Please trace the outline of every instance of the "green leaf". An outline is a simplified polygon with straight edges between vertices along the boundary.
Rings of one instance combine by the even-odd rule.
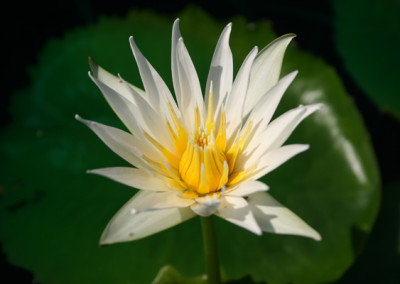
[[[200,276],[191,278],[187,278],[183,276],[173,267],[169,265],[167,265],[162,267],[156,277],[152,282],[152,284],[165,284],[169,283],[184,284],[188,283],[193,284],[206,284],[207,282],[204,274],[204,277]]]
[[[95,25],[69,32],[63,39],[50,41],[32,72],[32,86],[14,96],[12,107],[14,122],[1,134],[0,157],[4,166],[0,174],[2,193],[0,201],[0,239],[10,262],[33,272],[36,280],[45,283],[149,283],[167,262],[188,277],[205,274],[199,217],[168,230],[144,239],[100,248],[98,242],[103,229],[111,217],[136,191],[101,177],[84,174],[87,169],[126,165],[84,126],[74,120],[74,114],[79,113],[82,117],[119,127],[123,127],[107,105],[100,92],[87,76],[87,56],[91,55],[102,66],[114,74],[119,73],[127,80],[137,85],[142,85],[127,40],[132,33],[139,47],[171,87],[170,62],[170,41],[172,20],[151,13],[133,12],[124,19],[104,19]],[[270,193],[321,233],[323,240],[319,242],[300,237],[265,234],[260,237],[217,218],[217,230],[221,263],[229,279],[251,279],[273,283],[317,283],[330,282],[340,277],[355,259],[371,229],[379,203],[379,178],[375,159],[359,113],[347,95],[335,71],[321,60],[292,46],[285,57],[282,75],[299,68],[299,74],[285,96],[278,112],[282,112],[300,104],[322,102],[326,107],[306,120],[295,132],[289,142],[312,144],[310,149],[279,168],[263,179],[270,187]],[[215,44],[224,25],[216,22],[200,10],[188,9],[180,15],[182,32],[204,87]],[[236,68],[255,44],[262,47],[276,37],[266,22],[249,25],[241,18],[234,18],[231,42]]]
[[[400,119],[400,95],[397,83],[398,79],[398,67],[400,64],[400,34],[399,30],[400,22],[400,0],[392,0],[370,1],[367,3],[362,0],[350,0],[346,1],[334,0],[333,5],[336,14],[334,22],[335,30],[335,36],[337,48],[343,59],[344,65],[359,86],[381,109],[390,111]]]

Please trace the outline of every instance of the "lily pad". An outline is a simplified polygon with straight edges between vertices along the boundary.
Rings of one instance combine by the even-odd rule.
[[[336,16],[334,21],[336,45],[339,52],[343,59],[344,65],[360,88],[368,95],[370,99],[382,109],[390,112],[400,119],[400,95],[397,83],[398,73],[398,67],[400,64],[400,58],[399,54],[400,46],[400,34],[399,30],[400,22],[400,1],[398,0],[365,1],[359,0],[351,0],[345,1],[335,0],[333,4]]]
[[[33,272],[36,281],[46,283],[149,283],[165,264],[170,264],[189,278],[204,274],[200,221],[195,218],[171,229],[138,241],[99,248],[98,243],[102,231],[111,217],[137,191],[97,176],[85,175],[87,169],[114,166],[124,166],[125,162],[115,155],[87,129],[73,118],[75,113],[96,121],[123,128],[87,75],[87,56],[91,55],[97,62],[112,73],[120,73],[129,82],[142,86],[128,43],[128,36],[133,34],[140,48],[170,87],[170,38],[173,19],[161,17],[149,12],[132,12],[124,19],[106,18],[94,25],[72,31],[62,39],[52,40],[40,56],[38,66],[32,69],[32,86],[14,95],[12,107],[14,122],[1,134],[0,157],[2,162],[0,212],[0,239],[10,262]],[[219,219],[217,225],[220,257],[223,269],[231,280],[248,276],[257,281],[272,283],[324,283],[333,281],[342,275],[355,259],[373,225],[379,202],[379,178],[375,158],[359,113],[347,95],[335,71],[320,59],[291,46],[285,58],[282,75],[299,68],[300,73],[284,97],[279,113],[303,103],[323,102],[326,107],[306,120],[293,134],[290,142],[311,144],[310,150],[288,162],[263,179],[270,187],[270,193],[320,232],[323,239],[319,242],[300,237],[266,234],[260,237]],[[216,22],[199,9],[188,9],[180,15],[182,33],[202,82],[205,82],[214,47],[224,24]],[[255,44],[262,47],[276,37],[266,21],[248,25],[243,18],[234,18],[231,42],[236,68]]]

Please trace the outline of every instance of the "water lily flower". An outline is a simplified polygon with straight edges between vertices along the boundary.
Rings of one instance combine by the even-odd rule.
[[[97,169],[88,171],[105,177],[140,190],[112,217],[101,238],[101,244],[107,244],[135,240],[151,235],[183,222],[197,215],[204,216],[215,215],[258,235],[264,232],[299,235],[320,240],[320,235],[291,211],[282,205],[266,192],[270,187],[258,180],[294,156],[308,149],[308,145],[296,144],[282,146],[292,132],[302,120],[322,106],[318,104],[297,107],[270,121],[282,96],[297,74],[295,71],[279,79],[284,52],[294,35],[290,34],[278,38],[261,51],[254,47],[247,56],[233,81],[233,61],[229,43],[231,24],[227,25],[220,36],[213,56],[203,97],[197,73],[181,36],[178,19],[174,22],[172,34],[172,77],[176,101],[161,77],[142,54],[131,36],[129,40],[144,86],[144,91],[128,83],[121,77],[112,75],[90,60],[91,70],[89,76],[99,88],[110,105],[131,133],[75,116],[95,132],[108,147],[133,166]]]

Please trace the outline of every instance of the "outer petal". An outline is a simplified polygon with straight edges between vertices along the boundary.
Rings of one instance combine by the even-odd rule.
[[[171,61],[173,84],[179,108],[183,117],[183,121],[186,129],[188,132],[192,132],[195,124],[195,120],[193,111],[197,107],[199,110],[201,117],[200,117],[203,122],[203,98],[199,80],[191,58],[185,46],[179,30],[179,18],[174,22],[173,29],[172,40]]]
[[[90,57],[89,58],[89,63],[93,74],[95,78],[122,96],[126,99],[132,102],[133,102],[131,95],[121,83],[122,83],[119,78],[113,75],[104,69],[100,66]],[[146,95],[143,90],[140,89],[132,85],[130,86],[135,89],[140,95],[144,96]]]
[[[227,190],[226,194],[230,196],[235,196],[242,197],[250,195],[256,192],[262,191],[266,191],[270,188],[267,185],[260,181],[251,180],[247,180],[235,186],[234,186],[230,189]]]
[[[257,179],[267,174],[275,169],[296,155],[308,149],[310,145],[298,144],[293,144],[291,145],[286,145],[277,149],[271,151],[267,153],[260,159],[258,164],[257,169],[249,178],[256,180]]]
[[[145,171],[141,169],[125,167],[112,167],[108,168],[104,168],[91,170],[87,171],[88,173],[97,174],[111,179],[115,181],[126,185],[132,187],[143,190],[158,191],[173,191],[162,179],[157,177],[156,173],[150,172]],[[175,190],[180,192],[180,189]]]
[[[232,91],[228,95],[225,108],[227,125],[227,137],[229,138],[228,145],[228,150],[231,145],[234,138],[234,134],[238,127],[240,127],[242,122],[243,110],[249,79],[251,67],[258,50],[255,46],[247,56],[239,70],[232,87]]]
[[[111,220],[107,226],[101,237],[100,244],[103,245],[140,239],[169,228],[185,221],[195,216],[194,212],[189,208],[176,208],[161,210],[145,212],[138,214],[132,214],[131,211],[134,207],[141,203],[151,193],[146,191],[142,191],[137,194],[122,207]]]
[[[109,104],[113,110],[128,129],[132,133],[140,137],[142,136],[141,129],[143,124],[141,121],[135,114],[139,110],[131,94],[121,80],[119,78],[119,82],[117,86],[113,86],[117,84],[113,80],[112,87],[111,87],[100,80],[93,76],[89,72],[89,76],[92,80],[98,87],[101,91]],[[139,93],[137,93],[140,97]]]
[[[261,51],[256,58],[253,64],[246,101],[244,109],[244,116],[255,106],[262,95],[277,83],[280,74],[284,53],[289,43],[296,36],[293,34],[288,34],[280,37],[272,42]]]
[[[226,196],[223,202],[215,214],[220,217],[234,224],[244,228],[258,235],[262,235],[262,232],[254,217],[246,200],[242,197]]]
[[[157,72],[153,67],[147,60],[140,51],[133,39],[133,37],[130,37],[130,41],[131,47],[140,71],[141,76],[149,101],[153,108],[157,111],[161,110],[166,116],[169,113],[167,103],[170,103],[178,117],[180,116],[179,111],[173,98],[171,93],[165,83]]]
[[[136,141],[135,137],[119,129],[101,124],[96,122],[83,119],[80,116],[76,115],[75,118],[89,127],[92,131],[96,133],[101,140],[113,151],[121,157],[136,167],[144,168],[148,168],[147,164],[140,158],[140,154],[136,153],[135,152],[134,144]]]
[[[213,93],[214,103],[214,113],[220,112],[218,111],[226,95],[230,92],[232,87],[233,73],[233,62],[232,53],[229,46],[229,39],[231,31],[232,25],[230,22],[225,28],[221,34],[214,53],[209,72],[207,82],[205,97],[205,102],[208,103],[210,91]]]
[[[266,153],[281,146],[285,142],[301,121],[315,111],[321,108],[322,104],[313,104],[315,105],[301,106],[288,111],[270,123],[266,129],[256,137],[253,137],[253,141],[247,147],[244,154],[239,157],[235,166],[239,169],[244,169],[253,167]]]
[[[285,234],[298,235],[312,238],[316,240],[321,240],[321,235],[312,228],[290,210],[282,205],[267,193],[258,192],[248,197],[249,205],[261,229],[266,232],[281,234]]]
[[[252,121],[253,125],[257,125],[256,132],[252,135],[256,137],[258,134],[267,127],[283,95],[289,86],[296,76],[298,72],[297,71],[293,71],[279,80],[279,82],[275,85],[267,92],[262,96],[257,104],[253,109],[250,114],[248,121]],[[251,147],[251,143],[249,143],[248,147]]]
[[[161,116],[162,114],[153,109],[149,102],[144,98],[137,93],[127,82],[120,77],[121,80],[127,88],[131,93],[134,99],[137,106],[137,110],[134,115],[137,117],[141,117],[141,128],[143,129],[158,141],[163,141],[163,146],[167,148],[170,152],[174,152],[175,150],[173,145],[169,134],[166,127],[165,119]]]
[[[287,139],[298,125],[302,121],[311,114],[322,107],[322,104],[312,104],[314,105],[300,106],[294,109],[288,111],[276,119],[269,125],[265,131],[261,136],[262,141],[265,137],[269,137],[269,139],[263,141],[268,141],[268,143],[265,143],[264,150],[273,149],[281,146]]]

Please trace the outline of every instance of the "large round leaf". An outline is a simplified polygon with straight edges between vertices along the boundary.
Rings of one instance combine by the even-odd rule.
[[[204,270],[200,223],[198,218],[142,240],[99,248],[98,243],[101,232],[114,213],[134,194],[135,190],[97,176],[85,175],[85,169],[126,165],[86,128],[73,119],[75,112],[87,118],[119,127],[123,127],[108,107],[99,91],[87,76],[87,56],[91,55],[101,65],[113,73],[119,73],[131,83],[142,85],[128,43],[128,36],[133,34],[140,48],[170,86],[170,41],[172,21],[149,13],[133,12],[125,19],[104,19],[96,25],[70,32],[63,39],[51,41],[39,59],[40,64],[32,70],[32,87],[15,95],[12,106],[15,121],[3,133],[1,139],[2,182],[3,192],[0,202],[0,239],[11,263],[33,271],[36,281],[47,283],[148,283],[165,264],[171,264],[188,277],[202,274]],[[222,220],[217,221],[217,228],[221,262],[226,275],[232,279],[250,275],[253,279],[270,283],[317,283],[333,281],[339,277],[354,260],[373,224],[379,201],[379,181],[375,159],[359,114],[350,100],[334,70],[317,58],[291,46],[284,61],[283,74],[299,68],[299,75],[285,96],[278,112],[282,112],[299,104],[322,102],[326,107],[306,120],[294,133],[290,142],[311,144],[311,149],[290,161],[262,179],[271,186],[270,193],[300,216],[321,233],[323,241],[317,242],[302,237],[267,234],[259,237]],[[201,11],[191,9],[180,15],[182,33],[204,85],[215,44],[224,25],[214,21]],[[266,22],[249,25],[239,17],[233,21],[231,44],[237,69],[247,53],[255,45],[262,47],[276,37]]]
[[[400,119],[400,92],[397,84],[398,74],[398,67],[400,64],[400,34],[399,30],[400,22],[400,0],[374,0],[366,2],[362,0],[349,0],[345,1],[335,0],[333,6],[336,14],[334,23],[335,29],[335,36],[337,48],[343,59],[344,65],[356,82],[367,95],[383,110],[388,110]]]

